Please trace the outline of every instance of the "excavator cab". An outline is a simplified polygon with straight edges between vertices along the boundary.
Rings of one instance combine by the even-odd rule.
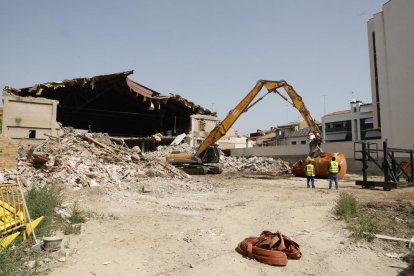
[[[178,152],[174,152],[167,154],[166,158],[167,162],[174,165],[188,174],[218,174],[222,173],[222,167],[219,163],[220,159],[220,150],[217,144],[214,144],[206,149],[201,158],[194,154]]]
[[[202,156],[202,163],[219,163],[220,159],[220,149],[219,149],[217,144],[215,144],[211,146],[205,151],[203,158]]]

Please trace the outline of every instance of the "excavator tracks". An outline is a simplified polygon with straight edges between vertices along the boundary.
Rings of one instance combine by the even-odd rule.
[[[186,173],[190,175],[196,175],[215,174],[221,174],[222,172],[223,171],[221,166],[219,165],[189,165],[185,166],[182,166],[176,167],[182,170]]]

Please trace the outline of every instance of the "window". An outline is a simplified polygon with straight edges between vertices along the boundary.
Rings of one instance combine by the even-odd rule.
[[[346,133],[334,133],[330,134],[326,134],[326,141],[345,141],[346,139]]]
[[[34,130],[30,130],[29,133],[29,138],[33,139],[36,138],[36,131]]]
[[[201,131],[205,131],[206,124],[205,120],[200,120],[199,123],[199,130]]]
[[[306,144],[306,140],[302,140],[301,143],[302,144]]]
[[[381,110],[380,106],[379,87],[379,82],[377,62],[376,40],[375,36],[375,32],[372,32],[373,50],[374,67],[375,83],[375,90],[377,109],[377,115],[378,123],[377,121],[378,127],[381,127]]]
[[[298,143],[296,141],[292,141],[291,143],[292,145],[296,145]]]
[[[366,139],[370,139],[381,138],[381,132],[378,130],[370,130],[366,132],[365,137]]]
[[[366,118],[364,121],[365,124],[369,124],[373,123],[373,117],[369,117],[371,118]]]

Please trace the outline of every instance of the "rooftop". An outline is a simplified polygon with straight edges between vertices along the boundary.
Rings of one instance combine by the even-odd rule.
[[[351,113],[351,111],[349,108],[348,110],[334,111],[336,112],[329,113],[324,116],[336,115],[339,115]]]

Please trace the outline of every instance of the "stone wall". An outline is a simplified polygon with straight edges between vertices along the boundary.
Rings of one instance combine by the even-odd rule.
[[[1,135],[0,136],[0,168],[11,169],[16,169],[17,167],[18,147],[18,143],[15,141],[5,136]]]

